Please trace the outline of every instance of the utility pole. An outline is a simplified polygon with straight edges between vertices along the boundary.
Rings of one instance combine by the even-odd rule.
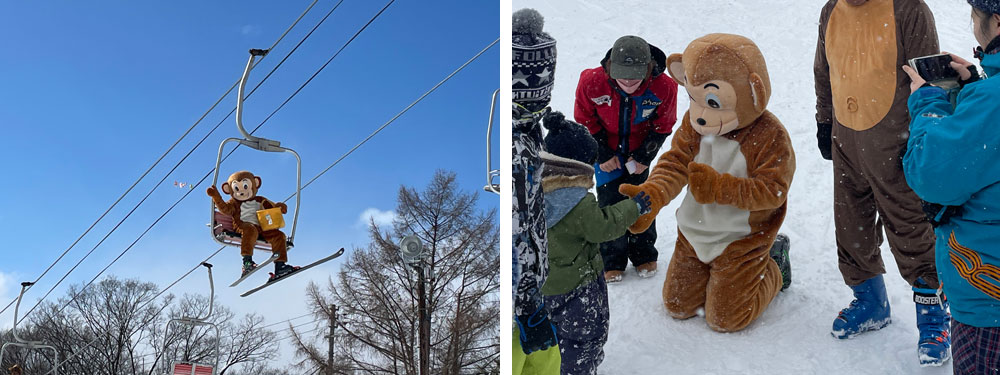
[[[328,348],[327,375],[333,375],[334,373],[333,362],[334,364],[334,333],[337,322],[337,314],[338,308],[335,304],[331,304],[330,307],[331,314],[330,319],[330,330],[328,338]]]
[[[418,294],[419,324],[420,356],[419,360],[420,370],[420,375],[429,375],[429,338],[430,334],[426,300],[425,281],[424,266],[415,266],[418,273]]]

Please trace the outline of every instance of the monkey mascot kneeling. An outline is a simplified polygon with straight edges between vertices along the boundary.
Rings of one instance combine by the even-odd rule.
[[[663,287],[663,301],[670,315],[677,319],[691,318],[702,306],[709,327],[721,333],[742,330],[758,317],[783,287],[782,270],[788,270],[787,248],[772,260],[770,250],[786,213],[787,197],[795,167],[794,154],[788,133],[775,116],[766,110],[771,89],[765,62],[759,48],[746,37],[727,34],[711,34],[694,40],[682,54],[673,54],[666,60],[671,77],[684,86],[690,97],[690,109],[683,117],[681,128],[673,136],[671,149],[658,159],[646,182],[640,185],[622,185],[618,191],[632,197],[643,191],[651,197],[653,210],[639,219],[630,229],[634,234],[646,230],[660,209],[672,200],[687,184],[688,192],[677,212],[678,236]]]
[[[241,235],[242,275],[245,275],[258,266],[252,259],[254,247],[258,238],[261,237],[271,245],[271,251],[279,256],[274,260],[275,270],[271,277],[272,281],[300,268],[287,265],[287,250],[286,235],[278,229],[263,231],[257,216],[257,211],[276,207],[280,208],[282,214],[287,213],[287,206],[283,203],[275,203],[257,194],[262,181],[260,177],[254,175],[248,171],[240,171],[231,175],[226,182],[221,185],[222,191],[232,197],[229,201],[224,201],[215,186],[208,187],[207,193],[213,200],[219,211],[232,217],[234,230]]]

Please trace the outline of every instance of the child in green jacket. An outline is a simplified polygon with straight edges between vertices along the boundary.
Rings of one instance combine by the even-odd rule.
[[[554,112],[543,119],[548,132],[544,140],[546,152],[540,154],[544,165],[542,176],[542,188],[546,198],[544,210],[547,230],[549,273],[542,290],[552,321],[556,325],[561,357],[561,374],[596,374],[597,367],[603,359],[603,346],[607,339],[609,314],[606,284],[602,276],[604,267],[599,248],[600,243],[622,236],[641,214],[649,211],[649,197],[644,194],[601,208],[590,189],[594,186],[594,170],[592,166],[597,156],[597,144],[584,126],[565,119],[562,113]]]

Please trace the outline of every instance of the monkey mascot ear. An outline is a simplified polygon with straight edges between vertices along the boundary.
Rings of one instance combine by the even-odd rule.
[[[233,191],[228,181],[226,182],[224,182],[221,186],[222,191],[226,194],[231,196],[233,193]]]
[[[768,89],[763,80],[757,73],[750,73],[749,82],[753,99],[754,108],[758,113],[763,112],[767,104],[769,97]]]
[[[256,184],[256,188],[259,189],[262,183],[262,179],[260,177],[256,176],[254,176],[255,184]],[[255,194],[257,190],[255,188]]]
[[[679,84],[683,86],[686,85],[686,76],[684,68],[681,54],[674,53],[667,58],[666,62],[670,76]]]

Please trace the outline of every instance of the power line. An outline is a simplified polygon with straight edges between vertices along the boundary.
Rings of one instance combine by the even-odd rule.
[[[288,322],[312,315],[311,313],[307,313],[299,316],[282,321],[271,323],[263,326],[260,328],[266,328],[274,326],[280,324]]]
[[[195,145],[173,167],[158,183],[154,184],[152,189],[132,209],[128,214],[124,217],[82,258],[54,285],[44,294],[41,298],[24,316],[25,317],[33,311],[47,297],[85,260],[133,213],[142,205],[169,176],[213,133],[235,112],[235,108],[217,124]],[[298,43],[250,92],[247,97],[251,96],[255,92],[312,34],[340,5],[344,0],[340,0]],[[108,265],[108,268],[112,265],[133,246],[168,213],[194,189],[188,190],[181,199],[174,204],[149,227],[117,258]],[[107,267],[96,276],[98,277],[105,271]]]
[[[170,146],[138,179],[103,213],[51,264],[34,281],[35,284],[43,277],[73,248],[119,203],[183,140],[202,120],[206,118],[209,113],[215,109],[217,105],[237,87],[239,80],[237,80],[201,117]],[[271,46],[273,48],[278,45],[291,30],[312,8],[319,0],[314,0]],[[16,298],[0,311],[1,315],[6,311],[16,302]],[[260,63],[264,59],[260,59],[255,65]],[[113,228],[117,229],[121,222]],[[129,215],[133,212],[129,211]]]

